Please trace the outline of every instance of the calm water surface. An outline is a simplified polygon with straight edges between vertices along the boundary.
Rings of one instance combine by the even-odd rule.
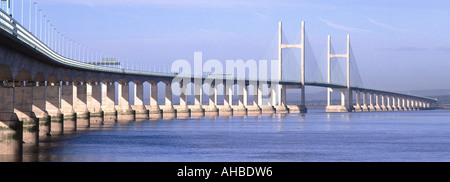
[[[111,161],[118,162],[127,161],[136,162],[145,161],[170,162],[211,161],[215,162],[230,161],[259,162],[276,161],[450,161],[450,111],[442,110],[391,112],[337,113],[327,113],[319,109],[310,109],[308,114],[299,114],[248,116],[235,116],[231,117],[219,116],[215,118],[210,117],[166,120],[122,122],[102,125],[93,125],[87,130],[80,131],[58,140],[42,142],[39,151],[25,155],[24,160],[75,162],[82,161]]]

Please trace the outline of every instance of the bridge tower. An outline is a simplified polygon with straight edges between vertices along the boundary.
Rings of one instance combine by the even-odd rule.
[[[347,78],[346,83],[347,81],[347,87],[345,88],[328,88],[327,91],[327,103],[326,112],[352,112],[354,108],[353,105],[352,91],[350,87],[350,35],[347,35],[347,52],[344,54],[332,54],[331,51],[331,37],[332,36],[328,35],[328,57],[327,61],[328,65],[328,76],[327,80],[330,85],[331,83],[331,59],[334,58],[346,58],[347,66]],[[341,105],[331,105],[331,92],[333,92],[336,91],[341,92]],[[344,93],[346,92],[347,94]]]
[[[301,28],[301,35],[302,39],[300,44],[283,44],[282,41],[282,23],[280,20],[279,25],[279,45],[278,54],[279,60],[278,75],[280,82],[282,79],[282,49],[289,48],[297,48],[301,49],[301,87],[300,85],[301,91],[301,103],[298,109],[299,109],[301,113],[306,113],[307,109],[305,103],[305,23],[303,20],[301,23],[302,27]],[[280,85],[278,88],[278,105],[284,107],[284,109],[287,105],[286,100],[286,94],[287,86],[285,85]],[[276,107],[277,110],[280,107]]]

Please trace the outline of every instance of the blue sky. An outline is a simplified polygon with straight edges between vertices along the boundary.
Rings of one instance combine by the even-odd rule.
[[[327,34],[331,34],[334,50],[345,52],[346,35],[350,33],[352,46],[361,76],[366,86],[398,91],[424,89],[450,89],[450,20],[450,1],[429,0],[425,1],[399,0],[394,1],[390,0],[364,1],[350,0],[334,1],[330,0],[318,1],[271,1],[267,0],[257,1],[235,0],[220,1],[216,0],[129,0],[125,1],[113,0],[38,0],[38,7],[44,11],[56,28],[66,36],[92,49],[101,50],[117,57],[125,57],[130,64],[139,65],[160,65],[169,68],[172,62],[178,59],[193,61],[193,52],[202,51],[204,60],[215,59],[222,61],[229,59],[265,59],[270,47],[277,48],[272,43],[277,34],[278,21],[282,21],[286,36],[300,32],[300,22],[305,20],[307,34],[319,66],[324,71],[326,63]],[[20,20],[20,0],[15,0],[15,18]],[[26,10],[28,0],[24,0]],[[26,17],[23,24],[28,24]],[[293,43],[298,41],[289,39]]]

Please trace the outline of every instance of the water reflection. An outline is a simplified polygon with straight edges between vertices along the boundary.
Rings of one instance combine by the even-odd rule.
[[[448,160],[450,149],[444,146],[450,146],[450,135],[445,128],[450,128],[450,113],[432,113],[419,111],[411,118],[412,113],[394,113],[383,116],[373,116],[387,113],[327,113],[313,112],[306,114],[257,114],[245,116],[241,115],[235,116],[227,115],[192,116],[180,118],[167,118],[144,120],[112,120],[108,121],[100,118],[91,118],[88,123],[84,123],[84,130],[80,127],[62,134],[48,137],[40,137],[39,147],[26,146],[26,151],[21,159],[7,158],[3,157],[3,160],[38,161],[377,161],[382,160],[395,161],[400,157],[404,160]]]

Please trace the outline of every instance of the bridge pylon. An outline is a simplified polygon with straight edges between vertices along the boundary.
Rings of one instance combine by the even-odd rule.
[[[331,37],[332,36],[328,35],[328,54],[327,63],[328,67],[327,71],[328,75],[327,82],[328,80],[328,84],[331,84],[331,64],[332,58],[346,58],[347,67],[346,72],[347,70],[347,78],[346,80],[347,84],[347,88],[327,88],[327,103],[326,112],[351,112],[354,110],[353,103],[353,96],[352,92],[353,92],[350,88],[350,35],[347,35],[347,52],[344,54],[335,54],[331,53]],[[341,104],[339,105],[332,105],[331,100],[332,100],[331,96],[331,92],[341,92]]]
[[[298,110],[297,109],[302,113],[306,113],[307,109],[305,103],[305,37],[305,23],[303,20],[301,23],[302,27],[301,28],[301,35],[302,39],[300,44],[283,44],[282,41],[282,23],[280,20],[279,24],[279,28],[278,55],[279,60],[278,69],[278,75],[280,82],[282,79],[282,62],[283,64],[282,57],[282,49],[289,48],[297,48],[301,49],[301,87],[300,85],[301,93],[301,101],[300,105],[292,109]],[[279,85],[278,90],[278,106],[274,108],[278,109],[276,110],[284,109],[288,107],[286,101],[286,91],[288,87],[285,85]]]

